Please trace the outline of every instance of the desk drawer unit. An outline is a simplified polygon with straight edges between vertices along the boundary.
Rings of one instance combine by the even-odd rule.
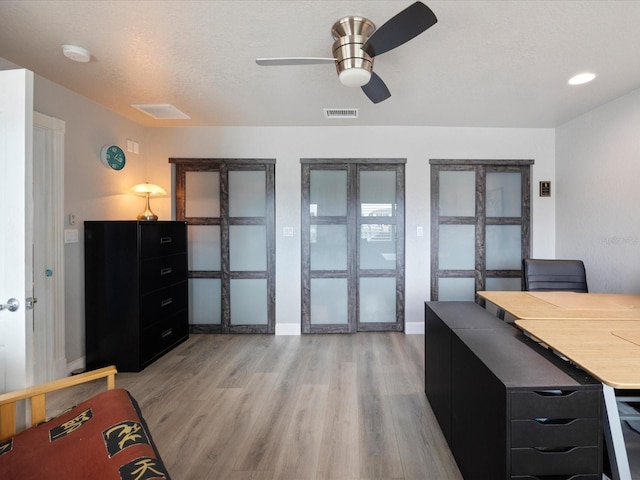
[[[87,368],[96,368],[115,363],[119,371],[139,371],[177,345],[188,338],[187,227],[185,222],[92,221],[85,223],[85,266],[86,348]]]
[[[436,389],[427,385],[425,389],[430,401],[434,391],[440,404],[449,406],[436,416],[447,432],[445,436],[465,480],[507,479],[532,480],[594,480],[602,477],[603,438],[602,419],[602,388],[599,382],[523,336],[517,329],[487,322],[484,309],[471,303],[466,309],[431,301],[427,306],[425,336],[437,334],[435,338],[426,340],[425,360],[432,357],[433,340],[440,339],[451,346],[443,352],[449,358],[439,360],[439,365],[448,365],[449,379]],[[450,340],[433,326],[450,327]],[[473,329],[473,311],[477,308],[478,321]],[[464,311],[464,326],[459,320],[448,317],[461,315]],[[426,381],[439,380],[437,376],[427,376]],[[433,317],[439,317],[440,324]]]
[[[601,418],[601,392],[597,390],[569,390],[552,389],[548,390],[515,391],[511,393],[511,476],[526,475],[534,475],[540,477],[555,475],[598,475],[601,471],[601,443],[602,439]]]

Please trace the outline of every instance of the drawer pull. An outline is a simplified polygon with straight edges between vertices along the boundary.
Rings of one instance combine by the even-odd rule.
[[[171,328],[167,330],[163,332],[162,331],[161,338],[163,338],[163,339],[169,336],[173,333],[173,329]]]
[[[172,273],[172,269],[171,267],[167,267],[160,270],[160,275],[162,276],[167,275]]]
[[[539,391],[533,392],[539,396],[548,397],[564,397],[573,395],[576,392],[573,390],[543,390]]]
[[[540,424],[549,425],[566,425],[570,424],[576,420],[577,419],[571,418],[559,418],[555,419],[545,418],[534,418],[533,420],[538,423]]]
[[[572,451],[577,447],[534,447],[533,450],[543,454],[556,454],[567,453]]]
[[[160,239],[160,243],[163,244],[172,243],[172,237],[161,237]]]
[[[161,306],[162,308],[167,306],[171,304],[172,304],[173,300],[171,297],[166,299],[165,299],[161,301]]]

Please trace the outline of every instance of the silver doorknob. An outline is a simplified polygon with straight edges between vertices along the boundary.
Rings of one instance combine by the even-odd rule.
[[[19,302],[18,300],[14,298],[10,298],[7,302],[6,304],[0,304],[0,310],[8,309],[10,312],[14,312],[18,310],[19,306]]]

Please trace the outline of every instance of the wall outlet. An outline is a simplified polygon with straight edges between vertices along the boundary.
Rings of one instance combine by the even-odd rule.
[[[293,227],[284,227],[283,230],[283,236],[286,237],[293,237],[294,235],[293,231]]]

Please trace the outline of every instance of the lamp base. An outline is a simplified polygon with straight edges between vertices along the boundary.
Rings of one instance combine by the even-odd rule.
[[[154,214],[151,210],[147,209],[146,211],[142,213],[137,216],[137,220],[142,221],[156,221],[158,220],[158,216]]]
[[[145,211],[137,216],[137,220],[142,221],[156,221],[158,220],[158,216],[153,213],[150,209],[149,196],[149,192],[146,192],[146,206]]]

